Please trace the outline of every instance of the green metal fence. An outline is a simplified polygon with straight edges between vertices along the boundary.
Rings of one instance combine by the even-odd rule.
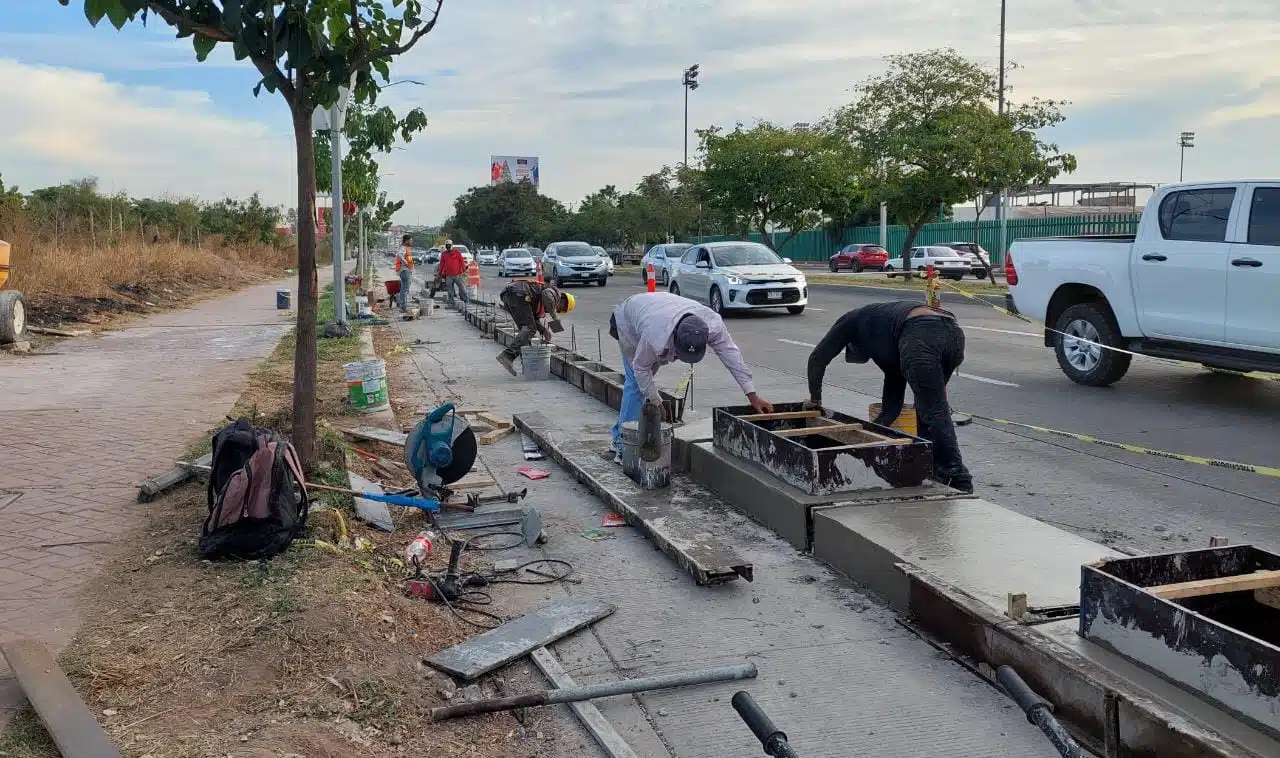
[[[1009,219],[1006,224],[1006,239],[1008,243],[1021,238],[1107,234],[1135,234],[1140,214],[1135,213]],[[844,230],[836,236],[824,230],[802,231],[783,246],[779,253],[796,261],[825,261],[845,245],[855,243],[880,243],[880,229],[877,225]],[[917,235],[913,244],[924,245],[958,241],[973,241],[975,237],[975,222],[927,223]],[[1000,223],[988,218],[977,224],[977,242],[990,252],[995,266],[1004,262],[1000,242]],[[900,254],[908,229],[904,226],[888,226],[887,249],[895,257]],[[723,236],[699,237],[698,242],[720,241],[736,238]],[[776,244],[782,244],[789,233],[777,232],[772,235]],[[749,240],[762,241],[760,234],[750,234]]]

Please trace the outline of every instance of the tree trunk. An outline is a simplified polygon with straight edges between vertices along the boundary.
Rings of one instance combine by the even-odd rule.
[[[293,412],[292,440],[304,467],[310,472],[317,464],[315,437],[317,338],[316,333],[317,306],[316,231],[314,223],[299,223],[295,231],[298,245],[298,291],[296,341],[294,361]],[[299,219],[315,219],[315,172],[314,137],[311,126],[311,110],[308,106],[291,103],[297,157],[298,201],[297,205]]]
[[[911,260],[910,251],[918,234],[929,218],[929,213],[925,212],[915,219],[914,219],[909,227],[903,244],[901,260],[904,279],[908,281],[912,279],[914,275],[911,266]]]

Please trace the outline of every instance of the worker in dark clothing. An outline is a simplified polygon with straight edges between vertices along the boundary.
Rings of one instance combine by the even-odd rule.
[[[571,312],[575,304],[573,296],[559,290],[553,286],[532,281],[516,281],[508,285],[501,293],[500,299],[504,307],[511,315],[519,329],[514,341],[496,358],[513,377],[516,373],[513,363],[524,347],[531,344],[535,334],[540,332],[545,340],[551,342],[553,325],[556,331],[563,330],[556,315]],[[545,318],[549,324],[542,323]]]
[[[868,305],[851,311],[839,318],[812,352],[808,360],[809,408],[821,407],[823,378],[829,363],[844,349],[847,363],[864,363],[871,359],[884,373],[881,412],[874,422],[885,426],[892,425],[902,410],[906,385],[910,384],[915,400],[919,435],[933,443],[934,479],[967,493],[973,492],[972,479],[962,460],[946,394],[946,385],[964,359],[964,334],[953,313],[908,301],[895,301]]]

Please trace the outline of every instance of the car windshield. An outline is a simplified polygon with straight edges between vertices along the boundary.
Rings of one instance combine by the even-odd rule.
[[[511,249],[504,252],[504,256],[509,259],[529,259],[532,255],[526,250]]]
[[[562,257],[594,257],[598,255],[596,251],[590,246],[586,244],[579,243],[577,244],[565,244],[557,246],[556,253]]]
[[[777,255],[764,245],[743,243],[739,245],[716,247],[712,249],[717,266],[724,267],[750,265],[767,265],[783,263]]]
[[[667,244],[660,247],[658,251],[663,251],[666,257],[677,258],[683,255],[683,253],[692,245],[686,244],[675,243],[673,244]]]

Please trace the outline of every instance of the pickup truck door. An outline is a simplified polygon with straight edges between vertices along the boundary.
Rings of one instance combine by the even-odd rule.
[[[1243,189],[1240,218],[1230,250],[1227,273],[1226,341],[1242,347],[1275,351],[1280,349],[1280,185],[1253,185]]]
[[[1239,194],[1236,187],[1211,186],[1173,191],[1163,197],[1154,211],[1157,217],[1143,224],[1133,244],[1131,266],[1139,323],[1145,336],[1170,339],[1220,343],[1225,340],[1227,272],[1230,247],[1227,237],[1232,208]]]

